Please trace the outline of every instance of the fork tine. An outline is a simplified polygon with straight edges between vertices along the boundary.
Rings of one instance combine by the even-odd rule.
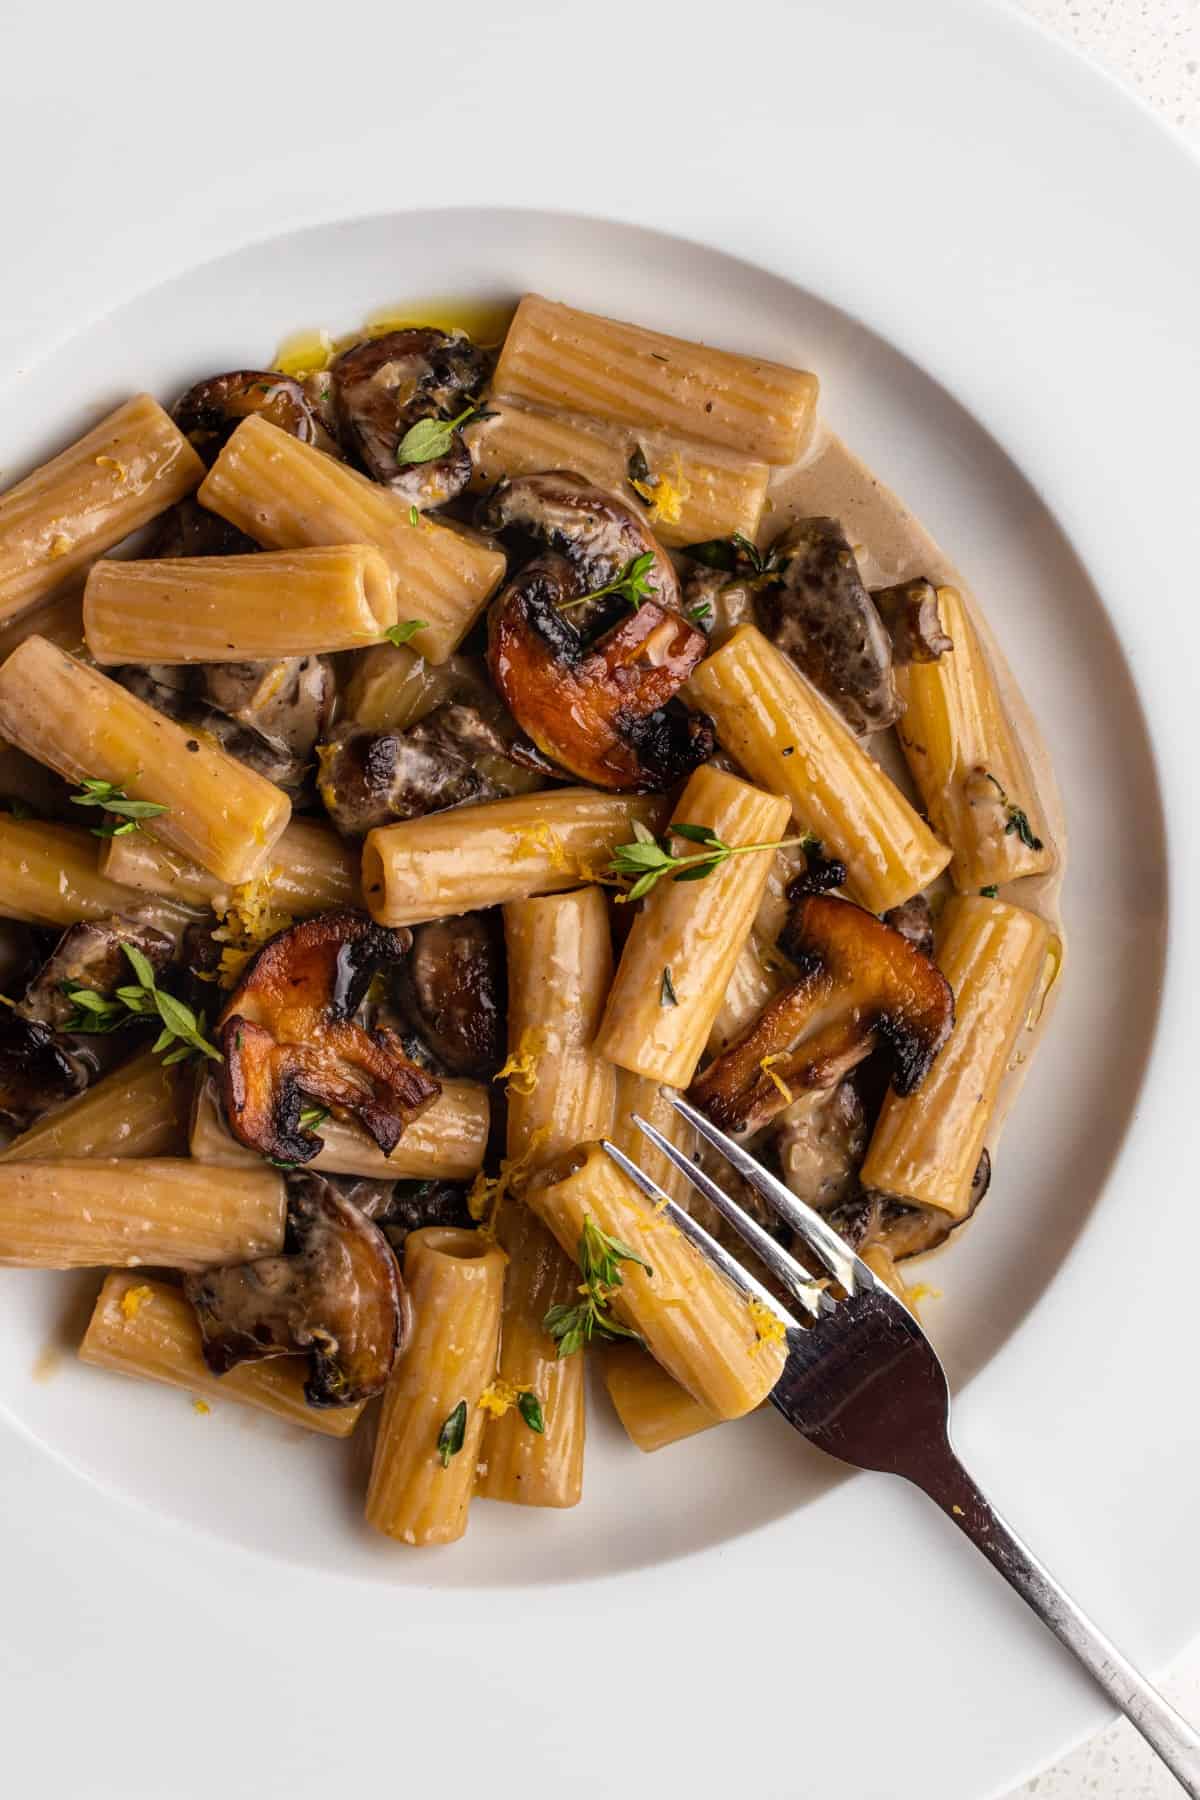
[[[665,1087],[660,1090],[679,1114],[697,1130],[767,1202],[775,1212],[817,1256],[848,1296],[878,1288],[880,1284],[869,1268],[821,1216],[760,1165],[756,1159],[674,1091]]]
[[[769,1233],[747,1214],[706,1173],[637,1113],[630,1116],[641,1133],[682,1172],[696,1189],[718,1210],[804,1309],[815,1318],[834,1304],[820,1286]]]
[[[767,1304],[788,1327],[797,1328],[798,1322],[769,1290],[695,1220],[672,1200],[663,1190],[616,1146],[603,1138],[600,1145],[608,1155],[639,1188],[645,1196],[653,1201],[685,1237],[725,1276],[742,1292]],[[817,1309],[815,1302],[807,1308],[815,1318]]]

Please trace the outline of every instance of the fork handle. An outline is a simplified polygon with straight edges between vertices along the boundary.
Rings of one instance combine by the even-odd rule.
[[[918,1480],[915,1469],[903,1471],[932,1498],[1013,1587],[1076,1658],[1157,1753],[1192,1800],[1200,1800],[1200,1734],[1155,1690],[1078,1606],[995,1509],[948,1445],[941,1455],[923,1461]]]

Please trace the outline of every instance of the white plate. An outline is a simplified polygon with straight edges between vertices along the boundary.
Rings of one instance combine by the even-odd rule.
[[[1195,928],[1178,905],[1157,1054],[1118,1164],[1156,1013],[1165,904],[1156,776],[1128,667],[1152,716],[1177,895],[1195,888],[1195,806],[1182,753],[1197,681],[1187,659],[1187,579],[1200,560],[1189,450],[1200,385],[1192,341],[1200,261],[1171,226],[1197,198],[1191,162],[1102,83],[991,8],[842,3],[772,18],[770,56],[741,55],[730,93],[728,27],[691,19],[685,41],[642,9],[609,8],[581,57],[536,7],[456,13],[453,35],[407,40],[382,11],[338,40],[324,14],[243,20],[222,79],[148,88],[130,114],[92,110],[106,74],[133,81],[149,40],[66,42],[53,77],[72,114],[14,198],[10,312],[0,324],[14,371],[54,337],[69,341],[13,384],[1,460],[11,472],[136,384],[168,394],[207,369],[261,358],[295,324],[346,326],[380,303],[433,293],[549,290],[569,300],[815,366],[831,419],[906,497],[965,568],[1047,728],[1072,823],[1072,978],[983,1214],[941,1265],[931,1325],[961,1379],[981,1368],[958,1410],[966,1448],[1035,1543],[1134,1654],[1157,1663],[1200,1623],[1189,1530],[1198,1475],[1186,1309],[1165,1304],[1191,1201],[1186,996],[1195,991]],[[356,1533],[353,1486],[336,1453],[224,1409],[198,1420],[183,1400],[71,1368],[38,1385],[30,1366],[71,1309],[59,1282],[12,1273],[0,1282],[0,1398],[19,1431],[0,1437],[7,1520],[0,1658],[35,1670],[0,1766],[34,1794],[312,1793],[424,1776],[460,1792],[486,1776],[501,1791],[651,1792],[682,1759],[691,1791],[716,1794],[751,1766],[756,1792],[969,1797],[1010,1782],[1099,1716],[1090,1694],[991,1576],[911,1493],[880,1481],[835,1482],[767,1419],[644,1460],[598,1430],[584,1506],[559,1518],[481,1507],[463,1547],[403,1556]],[[36,23],[3,61],[23,77],[0,132],[28,144],[44,65]],[[572,212],[668,223],[746,259]],[[102,216],[78,181],[82,160],[111,195]],[[307,67],[296,110],[287,91],[291,49]],[[77,1731],[56,1728],[65,1682]],[[1133,1301],[1148,1305],[1154,1334],[1134,1330]],[[474,211],[403,211],[439,200]]]

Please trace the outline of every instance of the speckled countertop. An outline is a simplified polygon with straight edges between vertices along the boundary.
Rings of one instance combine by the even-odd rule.
[[[1200,0],[1014,0],[1017,5],[1131,87],[1141,99],[1160,112],[1200,150]],[[1012,1794],[1008,1800],[1177,1800],[1181,1790],[1132,1729],[1123,1722],[1095,1738]],[[1200,1644],[1196,1644],[1162,1685],[1166,1695],[1195,1723],[1200,1723]]]

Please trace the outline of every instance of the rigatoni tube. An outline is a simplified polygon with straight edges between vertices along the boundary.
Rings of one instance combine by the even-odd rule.
[[[214,1169],[186,1159],[94,1159],[9,1162],[0,1167],[0,1266],[55,1268],[152,1265],[188,1269],[245,1261],[280,1251],[283,1243],[285,1202],[282,1178],[270,1169]]]
[[[540,1220],[520,1201],[508,1200],[498,1220],[498,1238],[509,1259],[505,1275],[499,1366],[494,1390],[507,1410],[488,1418],[482,1440],[477,1494],[490,1499],[533,1506],[566,1507],[576,1505],[582,1494],[586,1415],[585,1369],[583,1356],[560,1357],[542,1322],[551,1307],[573,1302],[579,1282],[578,1271]],[[519,1395],[533,1394],[540,1409],[543,1431],[534,1431],[521,1410]]]
[[[300,918],[332,908],[359,906],[359,853],[325,825],[306,819],[293,818],[272,848],[265,868],[255,879],[256,890],[261,888],[275,909]],[[100,854],[100,871],[113,881],[170,899],[180,905],[198,910],[225,910],[238,899],[237,884],[227,883],[142,831],[108,838]]]
[[[716,349],[584,312],[532,294],[520,302],[497,365],[493,391],[502,397],[636,426],[647,426],[781,465],[797,460],[807,440],[816,414],[818,383],[814,375],[761,359]]]
[[[181,1067],[164,1067],[162,1060],[147,1049],[104,1077],[92,1087],[36,1121],[0,1154],[0,1162],[35,1160],[61,1160],[100,1157],[139,1159],[186,1154],[186,1133],[190,1082]]]
[[[86,829],[38,821],[19,820],[0,812],[0,916],[59,930],[78,922],[132,913],[177,937],[189,920],[186,911],[104,875],[100,869],[100,841]]]
[[[468,429],[467,438],[474,467],[474,486],[487,489],[499,479],[554,469],[571,470],[589,482],[628,498],[635,495],[655,536],[666,546],[681,546],[738,533],[754,539],[760,523],[770,471],[766,463],[665,437],[658,433],[575,421],[498,402],[492,417]],[[637,469],[639,452],[645,466],[644,493],[630,487],[631,457]]]
[[[89,572],[82,613],[88,649],[99,664],[224,662],[249,661],[357,650],[378,642],[397,621],[395,581],[380,552],[361,545],[319,546],[249,555],[137,560],[100,560]]]
[[[693,701],[713,716],[721,743],[756,781],[774,793],[787,796],[797,822],[820,839],[827,853],[845,862],[852,895],[871,911],[882,912],[922,891],[948,863],[951,854],[841,721],[785,656],[752,625],[743,625],[694,671],[688,690]]]
[[[596,1045],[603,1055],[633,1072],[682,1089],[691,1081],[741,950],[748,937],[771,868],[772,852],[766,850],[730,857],[702,880],[660,879],[644,901],[624,947]],[[707,764],[692,774],[673,812],[675,821],[708,828],[730,846],[774,843],[782,836],[789,818],[788,802]],[[681,837],[674,842],[685,854],[698,848]]]
[[[904,754],[931,821],[954,851],[949,873],[960,891],[968,893],[1048,870],[1056,860],[1029,766],[1005,707],[986,653],[962,597],[954,588],[942,587],[937,593],[940,620],[954,647],[935,661],[902,665],[896,670],[897,687],[906,708],[896,728]]]
[[[378,922],[394,927],[571,888],[605,868],[616,846],[631,839],[635,819],[654,829],[664,807],[658,796],[606,795],[584,787],[562,789],[494,801],[377,828],[365,840],[361,869],[366,907]]]
[[[606,1389],[626,1434],[639,1450],[651,1453],[723,1422],[678,1384],[642,1347],[631,1343],[614,1343],[604,1348],[602,1370]]]
[[[507,1154],[512,1159],[533,1151],[540,1164],[584,1142],[606,1135],[612,1125],[617,1070],[592,1047],[612,980],[612,949],[607,907],[602,891],[595,886],[566,893],[510,902],[503,910],[508,973],[508,1015]]]
[[[418,652],[435,663],[446,659],[465,635],[504,574],[505,557],[480,538],[421,517],[413,524],[408,502],[312,446],[302,443],[257,415],[245,419],[219,454],[198,495],[202,503],[270,549],[294,549],[307,545],[363,544],[377,549],[387,562],[395,588],[399,618],[424,620],[424,628],[410,640]]]
[[[432,1227],[411,1233],[406,1243],[404,1273],[413,1309],[414,1327],[410,1344],[393,1371],[384,1398],[366,1502],[367,1523],[390,1538],[415,1546],[453,1542],[465,1533],[486,1416],[477,1403],[494,1378],[500,1329],[505,1253],[478,1232]]]
[[[635,1113],[652,1125],[676,1147],[690,1156],[695,1148],[695,1130],[670,1103],[667,1089],[662,1083],[620,1068],[617,1072],[617,1094],[611,1141],[644,1170],[671,1199],[686,1206],[693,1191],[687,1179],[666,1156],[648,1141],[632,1121]]]
[[[308,1166],[325,1173],[391,1179],[469,1181],[481,1168],[489,1135],[489,1094],[483,1084],[464,1079],[443,1078],[441,1094],[406,1126],[399,1143],[389,1156],[355,1124],[328,1117],[318,1128],[324,1147]],[[225,1125],[211,1076],[199,1079],[192,1109],[189,1143],[191,1156],[199,1162],[230,1167],[262,1167],[261,1158],[234,1138]]]
[[[154,398],[143,394],[126,402],[72,445],[0,496],[0,622],[14,616],[65,583],[91,561],[190,492],[203,477],[204,466],[192,447]]]
[[[598,1146],[569,1159],[559,1179],[553,1169],[534,1179],[524,1191],[528,1205],[542,1218],[566,1253],[576,1257],[585,1219],[590,1216],[603,1232],[622,1241],[649,1265],[649,1270],[627,1261],[620,1264],[623,1285],[609,1299],[615,1315],[640,1335],[654,1357],[693,1397],[719,1418],[735,1418],[753,1409],[771,1391],[783,1367],[784,1353],[780,1343],[761,1337],[750,1307],[665,1217],[657,1213]]]
[[[306,1360],[294,1356],[242,1363],[219,1378],[210,1371],[203,1357],[200,1333],[192,1307],[177,1288],[130,1273],[112,1273],[105,1280],[78,1353],[81,1361],[96,1367],[181,1388],[194,1397],[218,1401],[229,1400],[261,1409],[289,1422],[332,1437],[344,1438],[352,1432],[366,1402],[340,1407],[312,1408],[305,1398]]]
[[[248,881],[262,869],[290,817],[290,801],[281,790],[236,759],[172,721],[110,679],[41,638],[31,636],[0,666],[0,735],[74,783],[93,777],[116,784],[133,800],[161,803],[167,810],[145,822],[152,835],[226,881]]]
[[[1050,947],[1051,931],[1043,920],[1022,909],[984,897],[955,896],[948,900],[938,924],[936,960],[955,994],[955,1027],[920,1089],[903,1099],[888,1093],[860,1173],[863,1186],[963,1217],[968,1211],[971,1185],[1001,1083],[1029,1010]]]

